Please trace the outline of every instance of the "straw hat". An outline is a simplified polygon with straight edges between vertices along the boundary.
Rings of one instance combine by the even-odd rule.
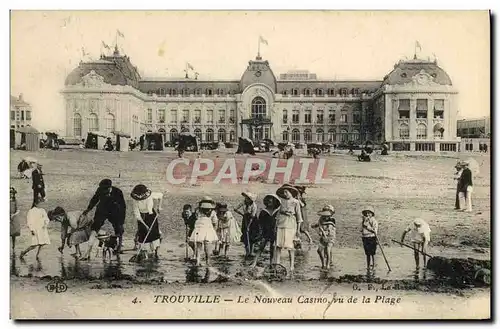
[[[203,202],[207,202],[211,203],[215,205],[215,202],[212,198],[208,196],[204,196],[200,202],[200,204]]]
[[[279,197],[277,195],[273,194],[269,194],[265,195],[263,199],[263,203],[266,203],[266,200],[271,199],[275,199],[273,200],[277,201],[278,205],[281,205],[281,201]]]
[[[294,187],[288,184],[285,184],[279,188],[278,189],[276,192],[277,195],[282,198],[285,198],[284,191],[287,190],[291,193],[294,198],[295,198],[299,195],[299,191]]]
[[[330,205],[325,205],[322,210],[318,212],[318,215],[321,216],[332,216],[335,212],[335,211],[334,207]]]
[[[255,201],[256,197],[256,195],[250,192],[242,192],[241,195],[248,198],[252,201]]]
[[[199,208],[202,209],[214,209],[215,207],[216,206],[212,203],[207,201],[202,201],[201,203],[200,201]]]
[[[228,207],[226,203],[218,203],[216,207],[217,211],[223,212],[227,212],[228,211]]]
[[[131,193],[131,197],[135,200],[139,201],[147,199],[151,194],[152,193],[151,190],[144,185],[143,184],[139,184],[134,187]]]
[[[425,222],[420,218],[418,218],[414,220],[413,223],[416,226],[421,226],[425,225]]]
[[[374,208],[371,206],[367,206],[362,210],[362,214],[364,214],[366,212],[371,212],[373,217],[375,215]]]

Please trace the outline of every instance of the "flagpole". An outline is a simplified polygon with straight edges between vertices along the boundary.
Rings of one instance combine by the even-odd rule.
[[[260,38],[259,36],[258,43],[258,53],[257,57],[260,58],[260,47],[261,41],[260,43]]]

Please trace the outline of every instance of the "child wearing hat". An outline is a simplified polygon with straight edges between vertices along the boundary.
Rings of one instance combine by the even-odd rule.
[[[50,239],[48,231],[48,226],[50,221],[48,216],[46,210],[40,207],[41,200],[37,198],[34,201],[33,207],[28,211],[27,216],[27,225],[31,233],[32,237],[32,241],[30,246],[20,254],[20,259],[23,259],[26,254],[32,250],[38,248],[36,255],[36,258],[38,261],[40,252],[42,247],[50,244]]]
[[[227,257],[228,252],[231,244],[234,243],[239,242],[241,235],[241,231],[231,211],[228,210],[227,204],[223,203],[218,203],[216,206],[216,212],[218,220],[217,227],[216,231],[218,236],[219,241],[217,254],[220,254],[221,250],[224,249],[224,257]]]
[[[318,222],[310,227],[314,228],[318,228],[320,237],[320,244],[317,250],[322,264],[322,269],[329,269],[332,264],[333,260],[333,248],[335,243],[336,237],[336,222],[334,217],[335,211],[334,207],[330,205],[326,205],[322,210],[318,212],[319,218]]]
[[[252,254],[254,245],[257,241],[259,236],[259,228],[258,224],[256,220],[257,214],[257,206],[255,202],[256,197],[253,193],[247,192],[241,193],[244,198],[243,203],[239,204],[234,210],[234,212],[242,216],[242,224],[241,226],[242,236],[240,241],[244,243],[246,253],[246,257],[250,257]]]
[[[367,266],[367,270],[373,269],[375,266],[375,259],[374,257],[376,253],[377,245],[378,223],[374,216],[375,216],[373,207],[369,206],[362,211],[362,225],[361,232],[363,245],[366,257]]]
[[[256,266],[258,260],[265,248],[268,243],[270,244],[270,261],[272,265],[274,258],[274,253],[276,237],[276,217],[280,207],[281,203],[280,199],[277,195],[273,194],[267,194],[263,199],[263,203],[265,208],[261,210],[259,214],[258,221],[260,227],[260,231],[262,235],[262,240],[252,265],[254,267]]]
[[[217,233],[215,231],[210,217],[215,207],[213,203],[208,201],[202,201],[199,205],[199,211],[194,227],[194,229],[190,237],[189,241],[193,243],[196,247],[195,251],[196,257],[196,266],[200,265],[200,259],[201,249],[204,248],[206,264],[208,266],[210,265],[209,258],[209,246],[210,244],[218,241]]]
[[[405,238],[408,233],[410,234],[410,238],[414,249],[414,256],[416,267],[418,270],[419,268],[420,251],[423,255],[423,266],[426,266],[426,260],[427,247],[430,240],[430,235],[431,231],[430,227],[427,222],[419,218],[410,223],[403,233],[401,239],[401,243],[403,243]]]

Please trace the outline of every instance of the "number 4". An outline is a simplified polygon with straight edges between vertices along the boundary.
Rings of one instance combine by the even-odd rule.
[[[137,297],[133,299],[132,303],[136,304],[137,302],[138,304],[137,298]]]

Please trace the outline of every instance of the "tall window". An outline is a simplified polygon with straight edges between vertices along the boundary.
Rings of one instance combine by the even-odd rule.
[[[217,111],[219,112],[219,118],[218,122],[222,124],[226,123],[225,122],[225,118],[226,112],[225,110],[221,110]]]
[[[304,139],[305,143],[311,143],[312,141],[312,131],[309,129],[305,129],[304,132]]]
[[[293,89],[292,90],[292,96],[299,96],[299,90],[295,88]]]
[[[292,123],[294,124],[298,124],[299,122],[299,110],[295,109],[294,109],[292,113]]]
[[[324,90],[320,88],[317,88],[315,92],[317,96],[323,96],[324,94]]]
[[[201,142],[202,138],[202,133],[201,129],[197,128],[194,131],[194,133],[197,139],[198,138]]]
[[[418,119],[419,118],[425,119],[427,118],[428,104],[428,100],[426,99],[417,99],[416,115]]]
[[[211,88],[207,88],[205,93],[206,93],[207,96],[212,96],[213,94],[213,90]]]
[[[341,114],[340,118],[340,122],[343,123],[347,123],[347,114]]]
[[[321,129],[317,129],[316,134],[316,138],[317,142],[321,142],[320,143],[324,142],[324,131]]]
[[[173,96],[177,96],[177,90],[175,89],[170,89],[170,95]]]
[[[335,142],[336,140],[336,131],[334,129],[330,129],[328,132],[328,141],[331,142]]]
[[[307,109],[304,113],[304,122],[307,123],[311,123],[312,110],[311,109]]]
[[[226,142],[226,131],[222,128],[221,127],[218,131],[218,141],[222,142]]]
[[[323,124],[324,120],[324,113],[323,108],[319,108],[317,111],[316,117],[317,116],[316,120],[317,122],[315,123],[319,124]]]
[[[417,125],[417,139],[426,139],[427,137],[427,126],[424,124],[421,123]]]
[[[184,109],[183,111],[182,118],[182,123],[189,123],[189,111],[188,109]]]
[[[437,139],[441,139],[443,138],[443,134],[444,130],[442,129],[442,125],[438,123],[438,124],[435,125],[433,129],[434,134],[434,138]]]
[[[99,130],[98,119],[97,115],[95,113],[91,113],[88,117],[88,131],[90,132],[97,131]]]
[[[282,138],[284,142],[288,142],[289,138],[289,134],[288,130],[284,130],[282,134]]]
[[[195,95],[197,96],[201,96],[202,94],[202,92],[200,88],[197,88],[195,91]]]
[[[304,89],[304,95],[307,96],[311,96],[311,90],[309,88],[305,88],[307,89]]]
[[[171,110],[171,123],[175,123],[173,124],[177,123],[177,110]]]
[[[234,123],[236,122],[236,111],[233,109],[230,110],[229,119],[229,123],[233,124]]]
[[[195,110],[194,111],[194,123],[196,124],[200,124],[201,122],[201,110],[197,109]]]
[[[356,124],[360,124],[361,122],[361,114],[357,112],[353,113],[353,123]]]
[[[212,124],[214,119],[214,115],[213,110],[207,110],[207,122],[208,124]]]
[[[231,130],[229,136],[229,138],[230,142],[234,142],[235,140],[235,131],[233,130]]]
[[[289,123],[288,122],[288,112],[285,108],[283,111],[282,123],[285,124]]]
[[[81,137],[82,135],[82,122],[80,114],[76,113],[75,112],[73,119],[73,135],[76,137]]]
[[[105,130],[107,134],[107,135],[111,135],[111,134],[115,129],[115,118],[113,114],[107,114],[105,117]]]
[[[214,140],[214,131],[212,129],[208,128],[206,131],[206,141],[209,142],[213,142]]]
[[[31,120],[31,111],[26,111],[26,120]]]
[[[340,91],[340,95],[345,97],[346,96],[348,95],[348,91],[347,88],[341,88]]]
[[[329,113],[329,123],[331,124],[335,124],[336,120],[336,116],[335,111],[333,108],[330,108]]]
[[[152,123],[153,120],[152,109],[147,109],[147,115],[146,120],[148,123]]]
[[[341,135],[341,142],[343,143],[347,143],[348,141],[348,134],[347,130],[343,129],[343,131],[342,129],[340,133]]]
[[[165,123],[165,109],[159,109],[157,114],[158,116],[158,123]]]
[[[297,143],[300,141],[300,131],[297,129],[293,129],[292,132],[292,142]]]
[[[165,129],[161,128],[159,130],[158,128],[158,133],[160,133],[163,137],[164,140],[166,140],[166,133]]]
[[[354,142],[359,142],[360,138],[360,134],[358,130],[353,130],[351,134],[351,140]]]
[[[16,115],[15,111],[10,111],[10,120],[15,120],[16,119]]]
[[[434,118],[437,119],[443,119],[444,117],[444,99],[435,99],[434,102]]]
[[[262,118],[266,116],[266,104],[265,100],[261,97],[255,97],[252,101],[251,108],[252,114],[252,118]]]
[[[161,88],[159,88],[158,92],[158,96],[163,97],[167,96],[166,95],[166,93],[165,89]]]
[[[187,88],[183,88],[185,89],[182,89],[182,96],[186,97],[189,96],[189,90]]]
[[[170,131],[170,141],[176,140],[178,135],[178,133],[177,129],[173,128]]]
[[[401,139],[408,139],[409,137],[409,126],[406,124],[401,124],[399,128],[399,135]]]
[[[21,112],[21,120],[24,120],[24,113],[26,112],[22,111]]]
[[[408,119],[410,115],[410,100],[408,99],[400,99],[399,102],[398,113],[399,111],[399,117],[400,119],[404,118]]]
[[[270,131],[269,127],[264,127],[264,139],[269,139],[270,137]]]
[[[335,96],[335,89],[331,88],[330,88],[327,90],[328,96]]]

